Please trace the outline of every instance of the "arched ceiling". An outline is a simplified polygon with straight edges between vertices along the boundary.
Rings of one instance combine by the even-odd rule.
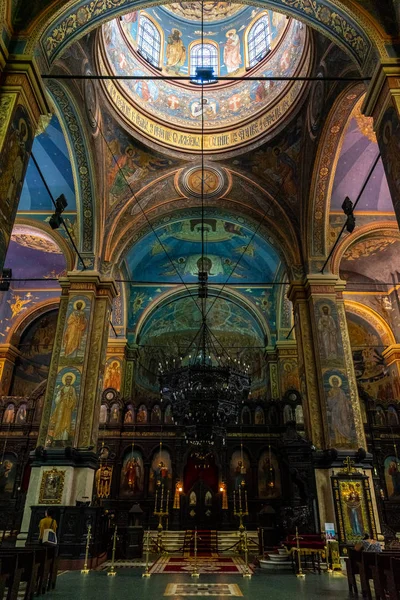
[[[361,102],[359,102],[354,109],[345,131],[334,178],[331,201],[331,210],[341,210],[341,206],[345,197],[349,196],[351,200],[355,201],[370,170],[379,152],[373,127],[372,119],[361,114]],[[381,158],[378,163],[370,180],[357,206],[357,214],[361,211],[394,212],[386,177]]]
[[[202,223],[199,217],[180,221],[175,221],[148,234],[132,247],[125,257],[125,264],[132,280],[136,282],[181,283],[196,283],[202,251],[201,236]],[[229,276],[232,282],[243,283],[262,283],[273,282],[280,265],[280,260],[276,251],[268,242],[236,222],[206,217],[204,221],[204,246],[210,283],[224,283]]]

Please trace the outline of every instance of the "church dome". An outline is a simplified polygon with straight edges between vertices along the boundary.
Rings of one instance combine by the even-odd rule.
[[[257,77],[308,75],[311,52],[307,28],[297,21],[275,12],[251,6],[226,2],[205,2],[203,6],[203,25],[201,21],[201,2],[184,2],[155,7],[127,14],[104,25],[99,41],[97,56],[99,73],[131,78],[102,81],[104,91],[124,122],[133,132],[171,149],[194,153],[203,149],[208,153],[219,153],[233,149],[237,150],[272,134],[298,102],[305,87],[303,81],[261,81]],[[211,67],[219,80],[201,87],[189,79],[195,75],[197,66]],[[244,78],[238,81],[226,81],[227,77]],[[203,125],[205,134],[202,140],[201,131]]]

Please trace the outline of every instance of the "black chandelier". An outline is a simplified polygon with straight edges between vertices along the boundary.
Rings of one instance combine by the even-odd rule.
[[[198,334],[199,344],[193,356],[186,365],[167,370],[160,369],[159,377],[162,400],[171,402],[174,423],[184,427],[186,440],[189,445],[203,447],[213,445],[220,439],[225,439],[226,427],[238,423],[241,407],[250,394],[251,379],[249,373],[249,366],[245,366],[243,370],[225,355],[217,355],[216,349],[217,341],[213,342],[212,335],[207,325],[204,321]]]

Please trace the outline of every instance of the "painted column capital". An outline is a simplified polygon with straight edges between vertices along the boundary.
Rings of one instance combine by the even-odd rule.
[[[395,363],[400,362],[400,344],[392,344],[386,348],[382,353],[382,356],[386,362],[388,366],[389,366]]]
[[[59,282],[62,289],[62,294],[66,294],[86,292],[92,292],[99,296],[109,296],[110,301],[119,294],[115,283],[113,279],[105,278],[97,271],[87,271],[69,271],[66,276],[59,279]]]
[[[369,86],[362,108],[362,112],[367,116],[374,118],[374,128],[377,130],[385,112],[390,104],[394,104],[397,108],[398,113],[400,113],[400,58],[387,58],[379,64],[377,66]]]

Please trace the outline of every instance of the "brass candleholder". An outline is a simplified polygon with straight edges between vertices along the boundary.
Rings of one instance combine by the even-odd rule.
[[[145,572],[141,576],[147,578],[151,576],[151,575],[149,571],[149,560],[150,540],[150,529],[148,528],[147,532],[146,551],[146,561]]]
[[[298,535],[298,528],[296,525],[296,533],[295,537],[297,545],[298,565],[298,573],[295,575],[299,578],[303,578],[306,576],[305,575],[302,570],[301,559],[300,539],[304,539]]]
[[[91,535],[91,526],[89,523],[87,533],[86,547],[85,554],[85,560],[83,568],[81,571],[81,574],[87,574],[91,571],[88,567],[88,558],[90,542],[92,536]]]
[[[244,489],[245,481],[243,480],[237,491],[237,498],[235,490],[233,493],[234,515],[235,516],[239,517],[239,530],[240,536],[239,551],[242,551],[244,548],[244,535],[243,535],[245,528],[243,522],[243,518],[249,514],[248,509],[247,490]]]
[[[164,516],[168,519],[169,513],[169,498],[170,492],[168,491],[164,500],[164,484],[161,484],[160,488],[161,490],[160,494],[158,494],[158,489],[156,489],[155,501],[155,505],[153,514],[159,517],[159,522],[157,528],[158,532],[157,537],[157,548],[161,553],[162,547],[163,521]]]
[[[249,568],[248,563],[248,545],[247,532],[245,529],[244,534],[244,544],[245,564],[245,569],[243,573],[243,578],[251,578],[252,574]]]
[[[117,537],[117,526],[115,526],[113,537],[113,543],[112,554],[111,565],[109,570],[107,574],[109,576],[116,576],[116,571],[114,566],[115,560],[116,545]]]
[[[194,561],[193,570],[191,574],[191,577],[195,578],[199,578],[198,566],[197,563],[197,530],[196,528],[194,535]]]

